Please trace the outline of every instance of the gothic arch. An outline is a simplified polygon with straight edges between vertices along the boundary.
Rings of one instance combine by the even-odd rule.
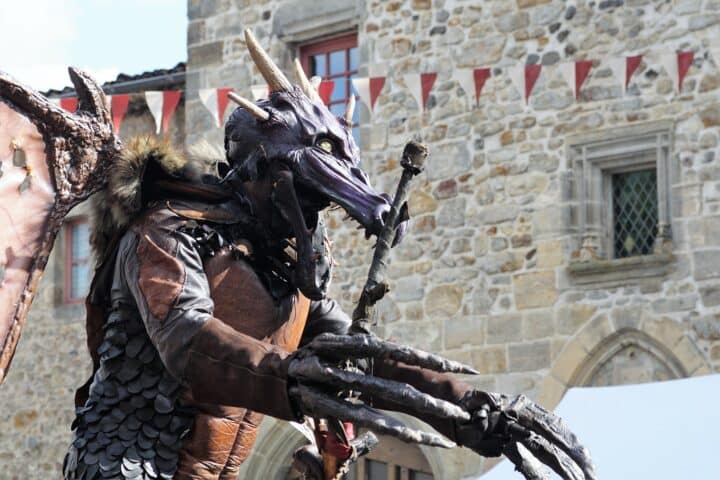
[[[554,361],[549,375],[543,381],[538,400],[548,408],[554,408],[559,402],[568,388],[574,386],[586,386],[591,384],[595,374],[610,360],[625,348],[632,346],[651,356],[667,368],[670,377],[680,378],[711,373],[708,363],[696,344],[688,337],[680,323],[668,317],[654,317],[647,312],[638,310],[631,320],[610,318],[604,313],[596,315],[573,337],[566,343],[563,349]]]

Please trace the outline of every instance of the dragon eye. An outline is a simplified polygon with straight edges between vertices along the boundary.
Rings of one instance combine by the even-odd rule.
[[[321,138],[323,139],[320,139],[316,142],[316,146],[328,153],[333,153],[334,147],[333,143],[329,140],[326,138]]]

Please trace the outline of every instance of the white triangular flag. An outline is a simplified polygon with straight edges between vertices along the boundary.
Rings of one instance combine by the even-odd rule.
[[[268,97],[268,84],[259,84],[257,85],[253,85],[250,87],[252,96],[254,100],[264,99]]]
[[[476,92],[474,74],[474,69],[456,69],[453,76],[458,82],[465,93],[471,104],[474,105],[476,101]]]
[[[371,113],[373,109],[371,103],[370,88],[370,79],[367,77],[356,77],[351,79],[352,84],[361,102],[365,104],[366,107]]]
[[[422,94],[421,75],[419,74],[407,74],[403,77],[407,88],[416,101],[419,108],[422,112],[423,108]]]
[[[508,74],[511,81],[518,91],[521,98],[525,99],[525,65],[520,64],[507,68]]]
[[[220,122],[218,112],[218,104],[217,89],[213,88],[209,88],[207,89],[200,89],[198,93],[201,101],[204,106],[211,114],[217,127],[220,127]]]
[[[61,99],[59,98],[51,98],[49,99],[48,99],[51,103],[58,107],[61,107]]]
[[[612,58],[607,61],[609,67],[613,73],[614,77],[619,80],[623,89],[623,93],[626,93],[627,89],[626,79],[627,65],[627,59],[623,56],[619,58]]]
[[[676,51],[671,53],[665,53],[660,56],[660,62],[671,79],[673,86],[673,91],[678,92],[679,82],[678,57]]]
[[[154,119],[156,126],[156,133],[159,134],[161,129],[162,123],[163,97],[164,98],[162,91],[146,91],[145,96],[146,102],[151,113]]]
[[[710,54],[717,68],[720,69],[720,47],[710,48]]]
[[[558,65],[558,69],[560,73],[562,78],[568,85],[573,91],[573,94],[575,94],[576,80],[576,67],[575,62],[563,62]]]

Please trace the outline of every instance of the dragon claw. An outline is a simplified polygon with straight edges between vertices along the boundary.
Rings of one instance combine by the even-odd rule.
[[[470,420],[470,414],[456,405],[419,391],[415,388],[407,384],[399,382],[352,372],[324,364],[316,357],[309,357],[292,364],[289,373],[299,380],[329,385],[339,390],[345,391],[350,390],[360,392],[371,397],[381,397],[396,403],[408,405],[427,414],[466,422]]]
[[[558,416],[533,402],[523,395],[510,399],[503,395],[478,391],[470,391],[460,403],[469,411],[474,413],[472,423],[460,426],[460,443],[485,456],[496,456],[503,453],[528,480],[548,478],[539,464],[545,464],[566,480],[596,480],[595,469],[588,451]]]
[[[355,404],[346,400],[342,400],[327,394],[318,389],[301,384],[290,388],[291,394],[298,400],[303,411],[317,418],[339,418],[345,421],[350,421],[359,426],[367,428],[382,434],[393,436],[405,442],[445,448],[455,447],[454,443],[438,435],[413,429],[393,418],[363,404]]]
[[[315,338],[308,346],[319,354],[333,358],[387,358],[393,360],[439,372],[467,374],[479,374],[476,370],[459,362],[446,359],[440,356],[426,352],[410,347],[381,340],[376,336],[367,334],[347,335],[339,335],[326,333]]]

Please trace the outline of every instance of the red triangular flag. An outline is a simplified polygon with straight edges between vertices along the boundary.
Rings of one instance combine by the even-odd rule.
[[[643,56],[641,55],[636,55],[638,56],[626,57],[626,70],[625,89],[629,84],[630,80],[632,76],[639,66],[642,60]]]
[[[60,104],[61,108],[71,113],[75,113],[77,109],[78,105],[78,97],[66,97],[60,99]]]
[[[371,110],[373,109],[377,99],[385,84],[385,77],[374,77],[369,79],[369,89]]]
[[[423,110],[426,107],[430,92],[435,82],[437,77],[437,73],[423,73],[420,78],[421,82],[421,90],[422,94]]]
[[[678,72],[678,92],[682,92],[682,87],[683,81],[694,59],[694,52],[690,51],[684,52],[677,52]]]
[[[167,91],[163,91],[162,124],[163,122],[163,133],[167,133],[169,129],[169,122],[178,104],[181,97],[182,92],[177,90],[171,90]]]
[[[482,90],[487,80],[490,76],[491,72],[490,68],[478,68],[473,70],[473,74],[475,86],[476,103],[478,102],[481,95]]]
[[[581,88],[587,77],[592,67],[593,63],[592,61],[576,61],[575,64],[575,89],[576,99],[578,99]]]
[[[527,104],[530,95],[541,72],[542,66],[538,64],[539,65],[525,65],[525,99]]]
[[[320,97],[325,105],[328,105],[335,85],[334,81],[329,81],[323,80],[318,88],[318,92]]]
[[[111,96],[111,106],[112,118],[113,126],[115,133],[119,133],[121,125],[128,108],[129,102],[129,94],[119,94]]]
[[[217,94],[218,116],[219,124],[222,126],[225,111],[229,102],[228,93],[234,90],[232,87],[225,87],[223,88],[217,88]]]

